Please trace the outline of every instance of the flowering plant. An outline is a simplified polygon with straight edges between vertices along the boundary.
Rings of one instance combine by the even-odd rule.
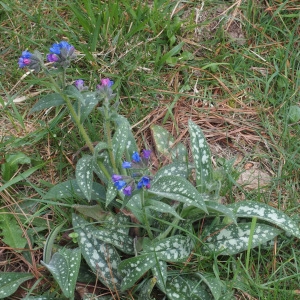
[[[214,276],[205,274],[196,268],[194,272],[184,273],[186,261],[194,256],[206,260],[222,255],[233,255],[267,242],[284,232],[300,238],[299,226],[283,213],[262,203],[250,201],[245,201],[225,206],[219,202],[220,183],[216,178],[210,157],[210,149],[200,128],[189,120],[190,146],[193,159],[188,159],[188,151],[182,143],[172,147],[174,139],[169,133],[159,126],[152,126],[154,140],[157,151],[170,157],[171,163],[161,168],[154,174],[150,166],[153,153],[149,149],[139,150],[127,119],[117,113],[118,102],[115,98],[113,81],[107,78],[101,80],[101,84],[97,85],[94,91],[89,91],[80,78],[73,84],[66,84],[65,75],[68,66],[75,57],[75,48],[67,42],[60,42],[51,47],[46,59],[61,71],[60,85],[44,63],[40,53],[24,51],[19,60],[19,66],[31,68],[38,72],[43,70],[53,84],[53,92],[40,99],[31,109],[31,113],[51,107],[65,105],[90,151],[79,159],[76,166],[75,178],[58,184],[50,189],[44,197],[44,201],[53,200],[60,201],[72,197],[80,202],[73,207],[72,221],[73,239],[79,246],[60,250],[52,255],[52,249],[55,237],[64,224],[57,226],[46,242],[42,264],[50,271],[58,283],[65,297],[73,299],[82,256],[101,283],[110,289],[113,299],[127,297],[128,293],[137,295],[138,299],[151,299],[150,294],[154,287],[164,293],[168,299],[224,299],[231,296],[231,291],[219,277],[216,271]],[[93,144],[85,129],[85,122],[98,104],[103,118],[104,140]],[[230,173],[230,166],[225,164],[224,171]],[[91,217],[97,221],[90,222]]]

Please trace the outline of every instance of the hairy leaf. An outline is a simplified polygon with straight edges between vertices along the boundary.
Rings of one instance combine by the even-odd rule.
[[[122,122],[117,128],[112,140],[113,148],[113,152],[116,162],[117,162],[121,161],[123,154],[125,150],[128,138],[128,132],[130,131],[130,127],[128,123]]]
[[[38,111],[52,107],[61,106],[59,105],[65,104],[65,102],[63,98],[60,94],[56,93],[52,93],[52,94],[47,95],[40,99],[31,109],[29,113],[29,114],[33,114],[31,113]]]
[[[51,260],[48,264],[42,261],[41,262],[51,273],[59,285],[65,296],[70,299],[73,299],[76,285],[77,278],[79,270],[81,257],[81,252],[79,248],[75,249],[69,249],[65,248],[57,252],[53,255]]]
[[[171,214],[177,218],[182,219],[177,213],[175,209],[171,206],[163,202],[154,200],[152,199],[147,199],[145,206],[152,210],[157,211],[163,213],[167,213]]]
[[[146,281],[141,288],[141,290],[139,294],[138,300],[155,300],[155,299],[151,297],[151,293],[156,283],[157,279],[155,277]]]
[[[204,135],[201,130],[196,124],[189,120],[189,128],[191,148],[195,165],[196,173],[196,177],[197,189],[202,193],[209,191],[210,184],[212,183],[212,173],[211,156],[210,149],[207,143]]]
[[[275,225],[284,230],[288,233],[296,237],[300,238],[299,225],[284,213],[270,206],[263,203],[251,201],[241,201],[243,202],[238,202],[227,206],[227,208],[231,209],[236,216],[237,217],[250,217],[248,218],[256,217],[259,219],[269,222]]]
[[[112,181],[109,181],[108,183],[106,195],[106,207],[114,200],[118,193],[118,192]]]
[[[14,293],[22,283],[28,280],[33,278],[34,276],[29,273],[15,272],[11,272],[3,273],[5,272],[1,273],[0,274],[0,299],[6,298]]]
[[[186,163],[180,163],[176,162],[165,166],[158,170],[153,179],[152,184],[157,180],[162,177],[167,176],[177,176],[185,178],[189,177],[188,176],[188,167]]]
[[[198,272],[194,274],[196,275],[195,276],[199,277],[208,287],[214,298],[216,300],[220,299],[222,292],[222,287],[224,287],[224,286],[223,282],[215,277],[211,277],[213,276],[210,274],[203,274],[199,272]]]
[[[199,208],[206,212],[207,212],[205,201],[206,200],[205,196],[200,194],[197,190],[190,182],[183,178],[176,176],[164,176],[155,181],[149,191],[150,192],[157,195],[174,200],[176,200],[184,203],[188,206],[194,206]]]
[[[161,291],[166,292],[166,283],[168,274],[167,273],[167,263],[164,261],[158,261],[158,264],[157,264],[151,269],[154,277],[156,278],[158,287],[159,287]]]
[[[237,225],[233,224],[227,226],[221,225],[214,226],[207,235],[208,237],[205,241],[206,243],[202,250],[205,252],[214,252],[219,255],[231,255],[239,253],[247,249],[249,242],[251,223],[242,223]],[[253,248],[270,240],[274,239],[277,235],[281,233],[281,230],[275,228],[268,225],[262,224],[256,224],[252,240],[252,248]]]
[[[92,218],[96,220],[101,221],[105,220],[109,214],[111,214],[110,212],[105,210],[99,205],[73,205],[72,207],[79,212],[84,215]]]

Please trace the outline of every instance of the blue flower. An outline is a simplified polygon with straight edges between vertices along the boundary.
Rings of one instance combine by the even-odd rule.
[[[132,160],[138,163],[139,161],[140,163],[141,159],[138,153],[138,152],[135,151],[132,156]]]
[[[57,62],[59,59],[58,55],[54,53],[49,53],[51,54],[47,54],[47,60],[50,62]]]
[[[126,169],[127,168],[131,168],[131,162],[124,161],[122,165],[122,167]]]
[[[18,61],[19,67],[22,68],[29,65],[31,62],[32,53],[31,53],[27,51],[23,51],[21,56]]]
[[[143,176],[138,183],[137,186],[138,189],[142,188],[144,185],[146,188],[150,188],[150,178],[146,176]]]
[[[142,154],[145,159],[149,159],[151,154],[151,150],[147,150],[145,149],[141,152],[144,152]]]
[[[121,190],[126,184],[126,182],[122,180],[117,180],[119,181],[114,182],[114,184],[118,190]]]
[[[68,42],[64,41],[61,41],[63,42],[53,44],[51,48],[50,47],[50,52],[52,52],[54,54],[59,55],[61,54],[61,50],[65,49],[68,53],[69,52],[74,50],[74,46],[70,45]]]
[[[131,195],[132,191],[132,187],[129,185],[123,189],[123,191],[124,195],[129,196]]]

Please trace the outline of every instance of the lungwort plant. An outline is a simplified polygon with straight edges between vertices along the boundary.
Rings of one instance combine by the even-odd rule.
[[[80,266],[84,260],[99,281],[110,290],[111,296],[102,299],[126,299],[130,293],[136,299],[153,299],[155,293],[165,295],[166,299],[231,299],[232,293],[227,284],[220,279],[218,270],[204,270],[198,266],[195,258],[202,261],[212,261],[219,256],[225,257],[234,255],[266,243],[281,234],[300,238],[299,225],[282,212],[265,204],[253,201],[242,201],[226,206],[220,203],[220,183],[212,167],[210,149],[200,128],[190,120],[189,125],[191,160],[185,146],[180,143],[173,147],[174,138],[165,130],[157,125],[152,127],[153,135],[157,152],[169,158],[172,162],[158,170],[155,174],[151,169],[151,151],[147,149],[139,150],[127,119],[117,113],[118,102],[113,91],[113,82],[105,77],[94,91],[89,91],[82,80],[78,80],[73,84],[67,84],[65,78],[68,67],[74,56],[74,47],[64,42],[52,46],[47,57],[53,66],[45,66],[41,55],[37,50],[34,54],[24,51],[19,61],[20,67],[28,67],[45,74],[52,83],[53,91],[42,98],[30,109],[32,113],[52,107],[65,106],[89,149],[88,154],[83,154],[77,162],[75,178],[52,187],[44,196],[44,201],[56,200],[58,204],[69,198],[80,199],[79,203],[73,206],[72,223],[74,246],[62,249],[53,254],[52,250],[57,235],[62,229],[63,224],[56,227],[47,239],[41,264],[48,269],[60,287],[65,298],[73,299]],[[101,111],[103,121],[104,139],[96,144],[91,141],[85,129],[85,122],[96,108]],[[7,273],[2,275],[0,297],[7,296],[15,291],[12,283],[21,284],[26,277]],[[230,168],[225,166],[224,172],[231,172]],[[44,294],[43,299],[51,299]]]

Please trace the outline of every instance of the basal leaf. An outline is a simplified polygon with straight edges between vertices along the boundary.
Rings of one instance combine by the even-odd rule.
[[[72,207],[79,212],[84,215],[92,218],[96,220],[101,221],[105,220],[110,213],[110,212],[103,209],[101,205],[73,205]]]
[[[29,113],[29,114],[33,114],[31,113],[38,111],[52,107],[61,106],[59,105],[65,104],[65,102],[63,98],[60,94],[56,93],[52,93],[52,94],[47,95],[40,99],[31,109]]]
[[[219,255],[233,255],[241,252],[248,249],[249,239],[250,233],[251,223],[242,223],[237,225],[233,224],[227,226],[221,225],[214,226],[207,235],[208,237],[205,241],[206,245],[204,245],[203,250],[205,252],[214,252]],[[265,224],[256,224],[252,240],[252,248],[253,248],[270,240],[274,239],[277,235],[281,233],[281,230],[278,229]]]
[[[123,279],[122,286],[121,290],[124,291],[132,287],[135,283],[138,280],[150,269],[156,264],[155,254],[151,253],[147,253],[145,254],[140,255],[122,261],[119,265],[119,271],[124,275]]]
[[[0,210],[0,236],[2,237],[2,241],[8,246],[12,248],[16,248],[23,249],[28,241],[23,237],[23,232],[15,218],[10,213],[5,211],[6,210]]]
[[[156,283],[157,279],[154,277],[145,282],[142,287],[137,300],[155,300],[155,299],[151,297],[151,293]]]
[[[93,178],[94,160],[92,156],[86,155],[79,159],[77,163],[76,168],[76,173],[75,171],[76,176],[76,180],[79,187],[82,192],[88,201],[92,200],[91,199],[93,182]]]
[[[204,193],[209,191],[209,187],[212,182],[212,175],[211,154],[210,149],[207,143],[204,135],[201,130],[196,124],[189,120],[189,126],[190,140],[191,148],[195,165],[196,173],[196,178],[197,188],[199,192]]]
[[[126,206],[133,214],[138,220],[140,223],[144,222],[144,219],[142,211],[141,202],[141,198],[140,194],[136,194],[132,196],[127,203]],[[147,212],[147,209],[146,210]]]
[[[52,257],[51,261],[47,264],[42,261],[41,263],[49,270],[59,285],[65,296],[70,299],[73,299],[76,285],[76,282],[79,270],[81,257],[81,252],[79,248],[75,249],[66,249],[66,248],[55,253]]]
[[[172,262],[176,262],[184,260],[189,257],[190,254],[193,247],[193,242],[189,237],[180,235],[174,235],[174,236],[161,240],[157,241],[153,243],[149,246],[144,249],[144,252],[150,253],[154,252],[157,257],[160,260]]]
[[[206,200],[205,196],[200,194],[194,186],[188,181],[184,178],[176,176],[165,176],[160,178],[152,184],[152,188],[148,191],[154,194],[160,196],[170,199],[179,201],[184,203],[188,206],[194,206],[199,208],[206,212],[207,212],[205,201]]]
[[[220,299],[222,292],[222,287],[224,286],[223,282],[215,277],[211,277],[213,276],[210,274],[203,274],[199,272],[198,272],[194,274],[202,280],[208,287],[214,298],[216,300]]]
[[[251,201],[242,201],[226,206],[231,210],[232,210],[236,217],[250,217],[248,218],[256,217],[259,219],[269,222],[275,225],[284,230],[288,233],[296,237],[300,238],[299,225],[284,213],[270,206],[263,203]]]
[[[98,239],[93,236],[93,232],[97,229],[86,221],[73,213],[72,219],[74,230],[79,236],[79,240],[78,242],[81,249],[82,254],[87,263],[90,267],[94,273],[96,273],[99,280],[106,286],[112,290],[118,290],[121,284],[122,278],[118,272],[117,269],[121,261],[118,253],[112,245],[105,243]]]
[[[158,261],[158,264],[157,264],[151,269],[154,277],[156,278],[158,287],[159,287],[161,291],[166,292],[166,283],[168,274],[167,273],[167,263],[164,261]]]
[[[79,187],[76,180],[68,180],[68,181],[60,183],[51,188],[46,194],[43,198],[46,199],[52,199],[57,200],[71,198],[77,198],[81,199],[85,198],[85,196]],[[106,192],[104,186],[98,183],[94,182],[92,183],[91,200],[97,200],[95,201],[103,200],[103,202],[106,198]]]
[[[177,218],[182,219],[177,213],[175,209],[171,206],[161,201],[151,200],[153,199],[147,199],[146,204],[145,202],[146,207],[155,211],[157,211],[163,213],[167,213],[171,214]]]

